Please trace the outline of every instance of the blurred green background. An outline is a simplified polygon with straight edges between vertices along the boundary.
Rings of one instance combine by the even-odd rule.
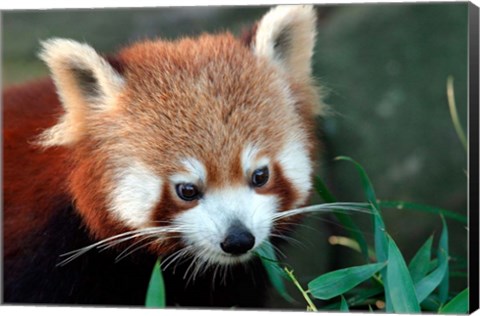
[[[378,4],[318,5],[318,35],[314,61],[314,74],[326,92],[325,103],[329,105],[329,115],[319,120],[319,134],[326,145],[317,171],[340,201],[364,201],[357,172],[350,163],[333,161],[337,155],[348,155],[364,166],[374,185],[379,199],[409,201],[429,204],[466,215],[467,203],[467,155],[456,134],[451,121],[446,95],[446,79],[453,75],[456,100],[461,123],[467,127],[467,24],[468,10],[467,3],[435,3],[429,4]],[[4,87],[46,75],[48,70],[37,58],[39,41],[52,37],[66,37],[89,43],[100,52],[109,53],[140,39],[157,37],[166,39],[229,30],[236,34],[262,16],[269,7],[186,7],[170,8],[23,11],[3,12],[2,81]],[[303,246],[289,245],[283,249],[288,258],[281,258],[292,266],[300,282],[304,285],[316,276],[329,270],[363,263],[360,254],[346,248],[329,245],[328,237],[333,234],[346,234],[327,216],[309,218],[294,236]],[[387,229],[408,260],[433,232],[438,237],[441,227],[440,218],[435,215],[409,211],[383,209]],[[467,257],[467,227],[449,220],[451,255],[461,261]],[[269,306],[273,308],[305,308],[295,289],[289,289],[301,304],[293,305],[285,302],[272,291]],[[361,215],[354,218],[371,239],[370,218]],[[466,286],[466,278],[452,276],[452,289],[461,290]]]

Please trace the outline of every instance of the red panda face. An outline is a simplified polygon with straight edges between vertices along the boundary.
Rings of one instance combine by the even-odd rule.
[[[79,211],[94,234],[100,238],[135,230],[154,232],[155,227],[163,227],[169,234],[153,234],[150,249],[161,255],[177,250],[196,256],[204,263],[229,264],[247,260],[259,245],[267,241],[276,228],[275,214],[305,204],[311,188],[313,142],[312,131],[314,108],[318,102],[310,77],[310,64],[314,35],[314,10],[307,6],[273,8],[260,22],[253,43],[249,47],[227,34],[168,42],[144,42],[122,50],[117,57],[123,68],[122,75],[116,72],[88,46],[64,40],[54,40],[45,44],[43,57],[51,68],[66,112],[61,121],[42,135],[44,145],[72,145],[75,152],[76,169],[72,172],[71,187]]]

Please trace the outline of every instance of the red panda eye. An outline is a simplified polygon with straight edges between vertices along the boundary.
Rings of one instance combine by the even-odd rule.
[[[192,201],[196,199],[199,199],[201,195],[199,190],[194,184],[188,183],[182,183],[176,185],[176,191],[178,196],[182,199],[186,201]]]
[[[256,187],[260,187],[267,183],[267,182],[269,178],[269,172],[268,167],[262,167],[264,168],[260,168],[254,171],[252,175],[252,185]]]

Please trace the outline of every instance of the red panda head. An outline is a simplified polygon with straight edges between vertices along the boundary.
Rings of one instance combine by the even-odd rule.
[[[135,230],[152,239],[149,248],[160,255],[180,248],[208,262],[226,264],[242,261],[250,257],[253,250],[267,240],[276,227],[275,213],[305,204],[311,188],[313,143],[312,124],[318,100],[311,78],[311,63],[315,34],[315,10],[310,6],[279,6],[267,13],[259,23],[249,46],[228,34],[204,35],[196,39],[183,39],[172,42],[156,41],[138,43],[124,49],[115,57],[122,66],[121,74],[90,47],[70,40],[54,39],[43,43],[42,58],[49,66],[65,111],[58,124],[45,131],[40,138],[44,146],[65,146],[71,148],[73,161],[69,185],[78,210],[91,232],[100,239]],[[155,227],[169,228],[177,234],[162,234]]]

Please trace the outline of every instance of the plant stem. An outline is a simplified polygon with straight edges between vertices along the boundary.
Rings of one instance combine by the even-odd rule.
[[[447,79],[447,93],[448,103],[450,111],[452,121],[457,134],[461,142],[465,149],[466,151],[467,149],[467,142],[466,137],[463,130],[458,117],[455,101],[453,83],[453,78],[454,77],[450,76]]]
[[[287,274],[290,278],[294,284],[299,290],[302,294],[308,304],[309,309],[313,311],[318,311],[316,307],[308,295],[307,291],[304,290],[297,280],[293,274],[293,270],[289,270],[285,267],[284,269]]]

